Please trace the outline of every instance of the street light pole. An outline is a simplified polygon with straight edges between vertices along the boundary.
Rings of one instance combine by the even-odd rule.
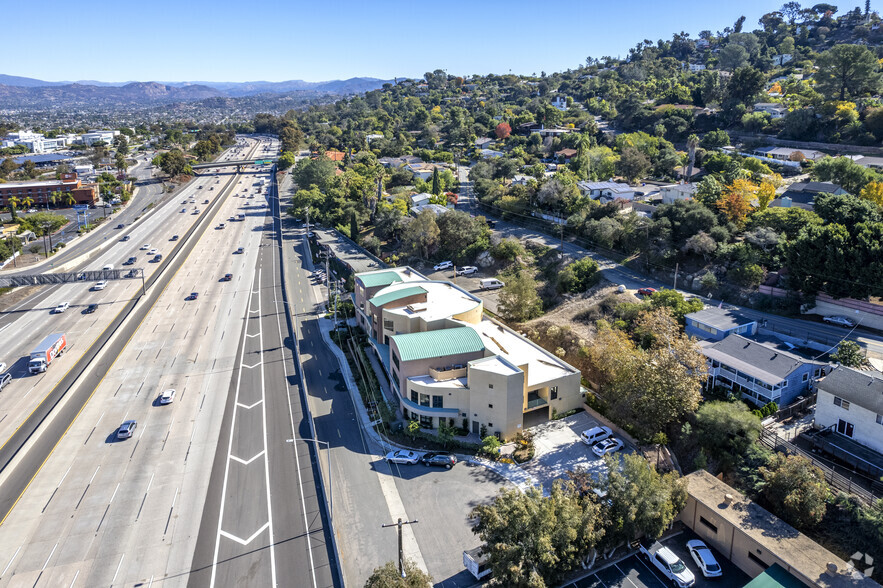
[[[415,524],[419,522],[418,520],[406,521],[403,522],[399,517],[397,523],[389,524],[381,524],[382,528],[386,528],[396,526],[398,529],[398,554],[399,572],[401,577],[405,579],[404,565],[403,544],[402,533],[403,525]]]

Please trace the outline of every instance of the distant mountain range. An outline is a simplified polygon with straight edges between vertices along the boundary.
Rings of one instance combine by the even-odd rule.
[[[377,89],[391,80],[382,80],[374,78],[356,78],[319,82],[308,82],[300,80],[277,82],[258,81],[252,82],[132,82],[112,83],[88,80],[73,82],[52,82],[31,78],[0,74],[0,108],[56,108],[78,106],[142,105],[193,101],[216,97],[238,97],[265,94],[310,93],[348,95]]]

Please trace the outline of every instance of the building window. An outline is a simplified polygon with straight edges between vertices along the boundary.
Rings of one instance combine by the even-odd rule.
[[[419,420],[421,427],[431,429],[433,428],[433,418],[429,416],[420,415]]]
[[[435,408],[443,408],[443,396],[439,395],[433,395],[432,398],[432,407]]]
[[[488,404],[488,408],[491,409],[493,409],[493,404]]]
[[[488,384],[488,388],[491,389],[495,388],[494,387],[494,385],[492,384]]]
[[[419,404],[422,406],[429,407],[430,405],[430,395],[421,393],[419,396],[420,400],[419,399]]]
[[[491,427],[493,427],[493,423],[489,422],[488,425],[489,429]]]
[[[700,522],[705,526],[716,534],[717,534],[718,530],[717,526],[713,524],[706,519],[704,517],[700,516]]]
[[[809,375],[808,373],[804,373],[802,377],[802,382],[807,382],[808,380]]]
[[[876,417],[876,423],[880,425],[883,425],[883,415],[879,414],[877,414]]]
[[[766,569],[770,566],[767,564],[752,552],[748,552],[748,558],[753,562],[764,569]]]
[[[550,389],[550,399],[552,400],[556,400],[558,396],[558,387],[553,385]]]
[[[854,433],[854,425],[841,419],[838,420],[837,431],[838,433],[847,437],[852,438]]]
[[[411,401],[415,403],[415,404],[419,404],[419,399],[418,394],[417,392],[412,390],[410,394]]]
[[[392,320],[384,319],[383,322],[383,326],[384,330],[394,330],[394,323]]]
[[[400,368],[399,359],[397,355],[394,350],[392,354],[392,358],[393,362],[396,368]]]
[[[850,406],[850,402],[835,396],[834,399],[834,405],[840,407],[845,410],[849,410]]]

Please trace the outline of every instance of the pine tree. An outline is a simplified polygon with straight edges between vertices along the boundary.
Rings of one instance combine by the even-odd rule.
[[[439,177],[438,168],[434,168],[432,178],[432,184],[431,191],[433,195],[438,196],[441,192],[440,178]]]

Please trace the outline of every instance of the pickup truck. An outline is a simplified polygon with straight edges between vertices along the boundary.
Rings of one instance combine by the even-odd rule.
[[[63,333],[57,333],[48,336],[31,352],[28,367],[31,374],[41,373],[45,371],[55,358],[62,354],[66,347],[66,340]]]
[[[672,552],[669,548],[654,540],[642,540],[639,549],[642,554],[669,580],[678,588],[689,588],[695,584],[695,576],[681,559]]]

